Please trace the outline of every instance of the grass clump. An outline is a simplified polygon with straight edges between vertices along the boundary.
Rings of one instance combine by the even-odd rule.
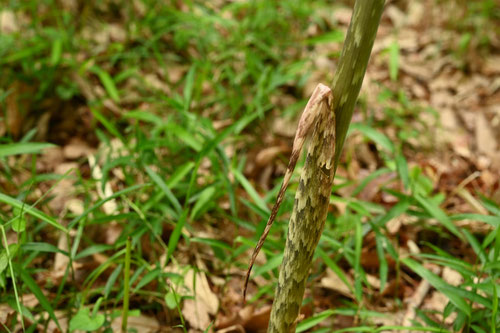
[[[289,138],[274,134],[273,122],[282,115],[291,118],[302,109],[309,80],[330,80],[329,75],[315,69],[320,52],[333,67],[343,36],[341,24],[322,14],[330,4],[282,1],[160,3],[155,1],[76,3],[76,7],[54,1],[11,1],[1,8],[0,61],[0,209],[2,248],[0,255],[0,304],[8,315],[2,323],[4,330],[106,330],[133,329],[127,322],[136,316],[156,327],[176,327],[182,330],[220,328],[214,318],[240,310],[230,295],[238,294],[250,252],[264,227],[280,182],[281,168],[287,163]],[[428,125],[423,115],[439,113],[422,107],[401,89],[394,89],[404,52],[394,47],[390,82],[382,82],[375,108],[362,97],[356,122],[352,126],[331,199],[331,209],[310,280],[312,286],[303,305],[307,315],[296,330],[344,328],[371,331],[396,330],[399,324],[382,321],[393,313],[406,310],[403,303],[424,280],[430,283],[428,299],[445,295],[442,311],[422,306],[409,323],[416,330],[493,332],[498,325],[498,291],[500,240],[500,209],[497,203],[464,185],[477,209],[454,209],[451,191],[441,189],[428,166],[414,158]],[[263,284],[251,286],[251,302],[259,308],[271,300],[294,192],[293,183],[264,249],[264,258],[252,276]],[[201,300],[200,289],[212,295],[206,323],[195,322],[189,316],[188,305]],[[330,289],[323,279],[335,275],[345,287],[343,293]],[[272,147],[280,151],[265,163],[256,163],[258,153]],[[458,278],[458,284],[449,279],[445,271]],[[476,41],[475,29],[465,27]]]

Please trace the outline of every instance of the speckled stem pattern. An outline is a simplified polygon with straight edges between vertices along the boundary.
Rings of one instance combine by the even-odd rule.
[[[335,159],[336,164],[338,163],[347,132],[352,116],[355,104],[360,91],[377,32],[384,5],[385,0],[356,0],[350,24],[348,30],[343,48],[335,74],[332,89],[332,94],[334,98],[333,109],[336,115],[336,131],[337,139],[335,145],[336,150]]]
[[[315,126],[314,133],[309,143],[308,154],[305,166],[302,172],[289,227],[285,250],[269,324],[268,332],[289,333],[295,330],[306,283],[315,249],[319,241],[325,222],[335,171],[345,139],[356,101],[360,90],[384,6],[384,0],[356,0],[351,21],[334,79],[332,91],[333,101],[322,113]]]
[[[290,222],[283,260],[280,272],[279,279],[269,325],[268,332],[290,332],[295,330],[296,320],[299,313],[301,303],[314,252],[320,238],[325,222],[333,180],[334,172],[333,162],[334,156],[335,132],[335,117],[328,103],[324,103],[324,106],[319,115],[308,147],[306,162],[299,181],[299,186],[295,198],[295,202]]]

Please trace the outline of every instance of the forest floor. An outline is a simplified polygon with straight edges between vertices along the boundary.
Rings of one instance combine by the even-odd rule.
[[[242,302],[242,284],[252,251],[264,227],[286,168],[299,115],[317,83],[331,84],[351,16],[352,1],[334,4],[322,1],[173,1],[170,5],[152,1],[32,1],[11,2],[0,9],[0,208],[2,247],[0,254],[0,327],[8,331],[120,330],[125,310],[129,328],[141,332],[175,331],[258,332],[266,329],[299,171],[296,171],[280,212],[252,274],[247,303]],[[334,184],[326,226],[316,254],[297,331],[367,331],[494,332],[500,325],[498,310],[500,262],[500,9],[494,0],[468,1],[387,1]],[[132,249],[127,260],[128,238]]]

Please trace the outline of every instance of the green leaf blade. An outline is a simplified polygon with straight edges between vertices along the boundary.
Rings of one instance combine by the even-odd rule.
[[[49,148],[56,147],[56,145],[48,143],[24,142],[22,143],[15,143],[0,145],[0,158],[3,157],[15,155],[30,154],[36,154],[40,153],[44,149]]]

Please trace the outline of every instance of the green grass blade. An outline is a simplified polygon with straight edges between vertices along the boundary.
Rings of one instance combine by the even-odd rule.
[[[53,67],[60,63],[59,62],[61,58],[62,52],[63,40],[60,38],[58,38],[53,41],[51,50],[50,63]]]
[[[302,321],[301,321],[297,324],[296,331],[298,333],[305,331],[315,326],[334,314],[334,310],[330,309],[314,315]]]
[[[103,294],[105,299],[109,299],[108,298],[113,287],[123,267],[123,264],[119,264],[115,269],[110,275],[108,279],[104,288]]]
[[[203,149],[198,153],[192,174],[190,180],[188,189],[186,197],[186,200],[189,200],[194,187],[199,167],[203,158],[209,154],[212,150],[216,148],[219,143],[231,134],[235,135],[239,134],[242,130],[254,120],[258,117],[258,113],[251,113],[244,116],[224,130],[220,133],[214,138],[205,142]],[[270,211],[269,210],[266,206],[266,211]]]
[[[439,291],[443,293],[454,305],[468,316],[472,313],[470,307],[461,295],[460,297],[455,291],[456,287],[452,287],[439,277],[425,268],[417,262],[409,258],[404,258],[400,260],[422,278],[426,280],[435,288]]]
[[[21,279],[33,293],[37,299],[44,310],[48,313],[50,318],[55,322],[58,328],[62,331],[61,327],[56,317],[53,309],[49,301],[43,293],[42,291],[35,281],[20,265],[14,264],[14,268]]]
[[[464,220],[472,220],[481,222],[486,223],[494,227],[500,227],[500,216],[495,216],[476,214],[456,214],[458,215],[454,215],[450,216],[450,219],[453,220],[457,221]]]
[[[124,143],[126,142],[124,138],[112,122],[111,122],[101,113],[96,109],[94,108],[90,108],[91,111],[95,118],[112,134],[116,137],[118,138]]]
[[[440,327],[434,327],[414,326],[410,327],[400,326],[382,326],[373,331],[374,333],[383,332],[395,332],[403,330],[404,331],[426,332],[447,333],[451,333],[450,331],[444,328]]]
[[[99,253],[113,249],[113,246],[105,244],[97,244],[88,247],[81,251],[75,256],[74,260],[79,260],[86,257],[96,253]]]
[[[371,181],[383,175],[391,172],[391,170],[387,168],[382,168],[375,171],[369,175],[364,178],[355,189],[352,193],[352,197],[354,197],[358,195]]]
[[[451,219],[441,210],[437,204],[427,198],[426,198],[419,194],[416,194],[414,197],[417,201],[429,214],[435,218],[447,229],[460,239],[463,240],[463,236],[458,229],[453,223]]]
[[[216,190],[216,186],[210,186],[204,189],[203,189],[198,198],[191,211],[190,218],[190,220],[194,220],[199,217],[199,214],[205,206],[206,206],[210,203],[215,201]]]
[[[48,45],[50,44],[43,42],[45,43],[39,43],[31,47],[27,47],[20,50],[10,55],[3,57],[0,58],[0,64],[12,63],[15,62],[23,60],[23,59],[37,56],[43,51],[50,46]]]
[[[306,43],[311,45],[323,43],[338,43],[343,42],[344,38],[345,38],[344,33],[340,30],[335,30],[310,38],[306,41]]]
[[[122,319],[122,332],[127,332],[127,325],[129,305],[130,287],[130,273],[131,251],[131,239],[129,235],[126,242],[125,262],[124,273],[124,294],[123,298]]]
[[[487,256],[477,239],[467,230],[463,228],[462,232],[467,240],[469,244],[476,254],[480,260],[483,265],[488,262]]]
[[[491,333],[496,333],[496,326],[498,307],[498,296],[496,286],[494,282],[492,282],[493,294],[492,300],[493,300],[492,306],[491,323]]]
[[[160,176],[149,167],[145,165],[145,170],[151,179],[163,192],[174,208],[179,215],[182,211],[182,207],[181,205],[175,196]]]
[[[378,144],[383,148],[392,153],[395,153],[395,149],[394,145],[390,139],[382,133],[371,127],[365,124],[359,123],[352,123],[350,130],[357,130],[373,141]]]
[[[166,181],[166,185],[170,188],[174,188],[188,173],[192,170],[195,165],[195,163],[191,161],[189,161],[183,165],[178,167],[171,177]]]
[[[379,271],[380,287],[380,291],[384,291],[388,278],[388,270],[389,272],[387,260],[385,256],[384,245],[387,241],[380,233],[376,233],[376,249],[377,255],[379,259],[379,267],[380,265]]]
[[[400,51],[399,44],[395,39],[389,46],[389,71],[390,77],[392,81],[397,81],[399,69],[399,65]]]
[[[97,75],[109,96],[110,96],[112,100],[118,103],[120,102],[120,98],[119,93],[112,78],[109,73],[108,73],[102,69],[96,66],[91,66],[90,71]]]
[[[407,162],[405,158],[402,154],[402,152],[398,152],[395,157],[395,159],[397,171],[402,182],[405,190],[409,189],[409,178],[408,167]]]
[[[83,219],[89,214],[100,207],[105,203],[108,201],[129,193],[146,186],[150,186],[150,184],[138,184],[124,189],[114,193],[114,194],[106,198],[99,200],[96,204],[91,207],[87,209],[80,215],[76,217],[68,224],[68,228],[70,229]]]
[[[0,201],[18,209],[22,209],[24,214],[26,213],[45,222],[62,231],[66,233],[69,231],[67,229],[59,223],[53,218],[33,207],[26,205],[22,202],[16,199],[6,195],[0,192]]]
[[[500,206],[493,201],[483,196],[481,196],[481,200],[486,209],[492,213],[493,214],[500,217]]]
[[[15,155],[28,154],[40,153],[44,149],[54,147],[56,147],[56,145],[48,143],[24,142],[22,143],[16,143],[4,144],[0,145],[0,158],[2,157]]]
[[[355,247],[354,268],[355,280],[354,287],[355,295],[358,302],[362,302],[362,278],[363,276],[361,264],[361,259],[362,243],[363,239],[361,221],[356,217],[355,236]]]
[[[192,99],[194,89],[195,75],[197,65],[195,64],[193,65],[192,65],[187,74],[183,92],[184,96],[184,111],[189,111],[190,106]]]
[[[230,251],[234,249],[228,244],[227,243],[220,240],[209,238],[192,237],[191,239],[190,237],[190,242],[192,242],[206,244],[213,247],[224,249]]]
[[[29,251],[33,251],[51,253],[60,253],[64,255],[69,256],[69,252],[62,250],[51,244],[42,242],[29,242],[27,243],[21,245],[21,246],[23,250]]]
[[[143,111],[137,110],[135,111],[130,111],[124,114],[123,117],[125,118],[129,118],[145,122],[148,122],[156,125],[159,126],[163,123],[163,120],[159,117],[150,111]]]
[[[263,210],[267,213],[271,212],[270,211],[265,202],[250,183],[242,173],[238,170],[234,168],[231,169],[231,170],[236,180],[240,183],[247,193],[257,206]]]
[[[0,273],[5,269],[8,264],[9,267],[13,288],[15,299],[15,301],[18,312],[21,316],[21,325],[24,332],[25,329],[24,319],[22,314],[23,312],[23,307],[20,301],[14,270],[12,259],[16,254],[10,252],[10,247],[14,245],[14,246],[18,246],[13,244],[7,245],[8,243],[4,226],[0,224],[0,229],[2,236],[3,244],[5,244],[5,251],[0,251],[1,257],[1,264],[2,268],[0,269]],[[7,263],[4,262],[7,261]]]
[[[352,286],[349,282],[345,274],[341,268],[320,248],[318,247],[316,250],[317,253],[321,258],[326,265],[336,274],[350,291],[354,294],[354,290]]]
[[[182,229],[184,226],[186,222],[187,218],[188,210],[184,210],[177,222],[168,242],[168,249],[167,258],[165,262],[166,266],[168,262],[173,253],[174,252],[181,235]]]
[[[282,261],[283,257],[283,253],[281,253],[271,257],[264,265],[256,267],[253,274],[252,273],[252,278],[254,278],[276,268],[278,268]]]
[[[495,234],[495,240],[493,252],[493,261],[498,261],[500,254],[500,227],[497,227],[495,231],[491,232]]]
[[[136,293],[142,288],[151,282],[159,277],[162,273],[163,272],[159,269],[157,268],[152,270],[145,274],[139,282],[134,288],[132,292]]]
[[[197,152],[201,151],[203,147],[202,143],[199,141],[193,133],[190,133],[185,129],[178,125],[174,123],[170,123],[165,127],[167,128],[169,132],[173,134],[187,145]]]

